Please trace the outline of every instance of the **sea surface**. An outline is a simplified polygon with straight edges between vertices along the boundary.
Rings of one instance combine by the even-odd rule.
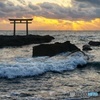
[[[48,56],[42,57],[32,57],[32,48],[37,45],[40,45],[38,44],[30,44],[32,45],[28,45],[16,48],[6,48],[0,49],[0,100],[72,100],[72,98],[77,98],[73,100],[82,100],[79,98],[88,98],[88,100],[89,100],[89,97],[85,95],[85,96],[82,95],[88,92],[95,91],[100,92],[100,46],[94,47],[90,47],[94,50],[83,53],[87,54],[85,56],[82,52],[70,53],[71,52],[62,53],[52,57],[46,57]],[[49,43],[61,42],[62,43],[66,41],[69,41],[77,46],[82,50],[82,46],[86,44],[90,41],[100,41],[100,32],[98,31],[29,31],[29,34],[38,35],[50,35],[56,38]],[[11,31],[0,31],[0,35],[11,35],[14,33]],[[16,35],[25,35],[25,31],[17,31]],[[77,65],[80,65],[88,64],[85,67],[81,68],[77,68]],[[82,94],[80,96],[75,95],[71,95],[73,92],[77,94],[78,93]]]

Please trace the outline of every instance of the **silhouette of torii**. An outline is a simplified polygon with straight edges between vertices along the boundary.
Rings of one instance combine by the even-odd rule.
[[[13,24],[14,24],[14,28],[13,32],[14,30],[13,34],[15,37],[16,33],[16,24],[26,24],[26,35],[28,35],[28,24],[31,24],[33,19],[31,18],[29,19],[9,19],[10,23]]]

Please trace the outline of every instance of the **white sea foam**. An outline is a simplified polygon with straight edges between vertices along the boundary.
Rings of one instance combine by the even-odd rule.
[[[60,72],[66,70],[66,71],[68,70],[72,70],[76,68],[78,64],[79,65],[83,65],[87,63],[87,56],[86,56],[81,52],[75,52],[77,53],[73,53],[68,56],[65,55],[67,55],[66,53],[64,54],[59,55],[52,57],[48,58],[50,57],[46,57],[30,58],[18,58],[14,59],[14,62],[12,63],[0,63],[0,77],[14,78],[19,77],[32,76],[41,74],[45,72],[51,71],[55,71]]]

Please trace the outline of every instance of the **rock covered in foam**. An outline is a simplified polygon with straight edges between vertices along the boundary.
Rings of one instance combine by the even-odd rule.
[[[57,43],[59,42],[52,44],[41,44],[37,46],[33,47],[33,57],[38,56],[53,56],[59,54],[59,53],[68,52],[80,51],[80,49],[73,44],[70,43],[70,41],[67,41],[63,43]]]

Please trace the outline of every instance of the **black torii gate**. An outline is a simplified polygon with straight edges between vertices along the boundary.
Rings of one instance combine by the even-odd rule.
[[[31,24],[33,19],[31,18],[29,19],[9,19],[10,23],[13,24],[14,24],[14,28],[13,33],[14,37],[16,34],[16,24],[26,24],[26,35],[28,35],[28,24]]]

